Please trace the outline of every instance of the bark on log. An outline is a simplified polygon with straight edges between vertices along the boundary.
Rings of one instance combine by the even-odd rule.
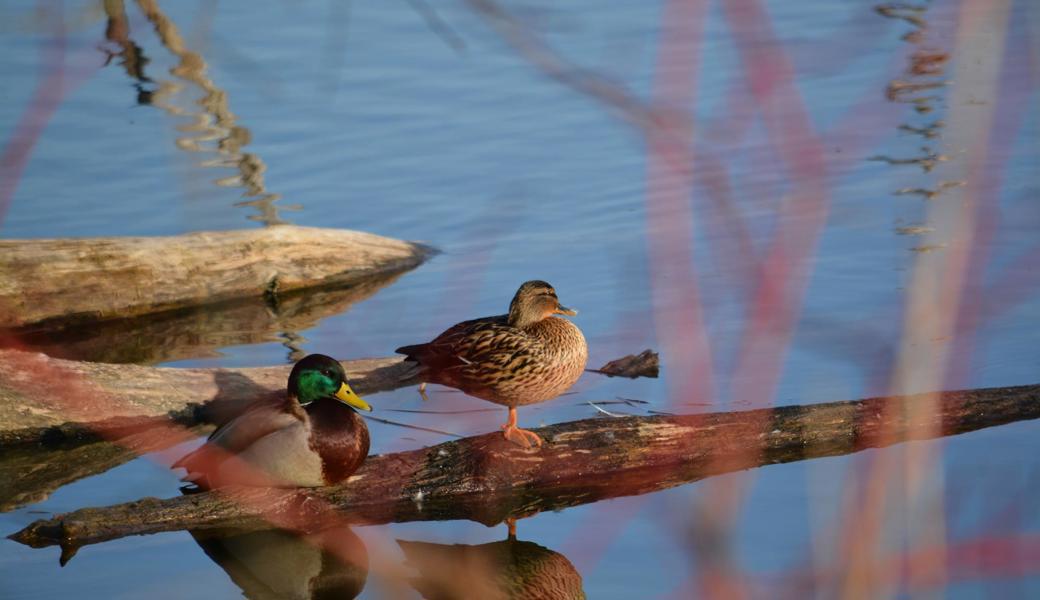
[[[219,232],[203,232],[167,237],[144,237],[0,241],[0,328],[60,328],[71,323],[129,317],[246,297],[254,297],[312,287],[347,285],[361,278],[417,266],[432,253],[429,247],[361,232],[280,225],[256,229]]]
[[[153,498],[101,508],[88,508],[36,522],[9,537],[33,547],[62,545],[65,561],[80,546],[128,536],[176,530],[259,526],[260,521],[284,513],[307,514],[331,503],[349,522],[370,524],[422,520],[471,519],[485,524],[620,496],[648,493],[717,474],[771,464],[844,454],[916,439],[927,439],[1040,417],[1040,384],[1007,388],[994,388],[702,415],[599,418],[555,425],[535,430],[548,442],[541,449],[521,450],[493,433],[406,452],[370,457],[355,476],[340,486],[310,490],[240,489],[201,493],[162,500]],[[316,512],[312,517],[319,521],[327,515]]]

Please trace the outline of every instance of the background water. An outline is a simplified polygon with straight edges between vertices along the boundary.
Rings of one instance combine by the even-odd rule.
[[[900,131],[945,119],[955,141],[958,92],[937,88],[925,114],[884,96],[890,81],[904,78],[914,45],[902,38],[915,27],[862,5],[822,2],[710,3],[685,15],[680,4],[570,2],[566,6],[536,1],[501,3],[511,17],[494,16],[487,3],[331,2],[168,2],[160,6],[188,48],[205,59],[205,84],[224,93],[245,151],[263,160],[263,184],[248,198],[210,139],[190,130],[205,88],[174,69],[178,62],[136,4],[126,3],[130,37],[148,60],[137,80],[115,58],[106,65],[106,15],[100,2],[14,2],[0,8],[4,53],[0,61],[0,139],[6,140],[0,237],[11,238],[168,234],[261,226],[258,208],[237,203],[277,193],[280,219],[303,225],[355,229],[432,244],[444,253],[347,310],[303,330],[170,362],[174,366],[252,366],[288,361],[287,339],[301,349],[345,358],[388,355],[399,345],[424,341],[459,319],[503,312],[518,283],[534,277],[552,282],[590,341],[590,367],[651,346],[662,353],[663,378],[620,381],[587,374],[567,397],[521,410],[521,424],[533,425],[597,416],[587,401],[638,397],[655,409],[685,412],[850,399],[887,392],[906,332],[903,315],[917,273],[941,267],[953,237],[900,235],[897,228],[930,224],[936,202],[964,202],[969,190],[981,197],[974,255],[980,262],[963,296],[982,306],[971,330],[909,348],[914,354],[950,353],[942,387],[1006,386],[1038,382],[1040,302],[1032,257],[1037,257],[1038,11],[1030,1],[1011,2],[1005,40],[993,39],[999,93],[977,100],[992,113],[984,161],[970,164],[971,183],[928,199],[894,192],[960,180],[972,148]],[[567,556],[581,574],[589,598],[688,597],[703,583],[704,566],[690,542],[711,492],[703,482],[643,497],[614,500],[523,520],[519,535]],[[720,489],[738,489],[726,555],[758,592],[828,558],[857,471],[905,447],[771,467],[715,479]],[[125,539],[86,548],[66,568],[57,567],[57,553],[0,541],[0,597],[239,597],[239,590],[184,532]],[[1001,538],[1037,560],[1040,428],[1033,421],[912,445],[940,452],[928,480],[938,486],[948,541]],[[147,456],[61,489],[45,501],[0,515],[5,535],[48,513],[177,493],[177,476]],[[467,522],[402,524],[358,529],[376,565],[398,561],[394,538],[475,544],[503,539],[506,531]],[[949,597],[1040,595],[1039,559],[1029,567],[952,572],[948,582],[925,589]],[[774,241],[787,235],[787,264],[792,321],[754,338],[757,264],[778,255]],[[926,47],[953,52],[961,12],[998,10],[942,0],[926,4]],[[494,430],[505,416],[500,409],[459,415],[382,414],[390,418],[467,435]],[[651,146],[656,124],[692,146],[693,186],[677,185]],[[372,423],[373,453],[443,442],[444,436]],[[818,152],[824,203],[812,209],[798,161]],[[934,171],[873,159],[919,155],[925,145],[951,159]],[[371,396],[378,410],[420,408],[414,388]],[[447,390],[434,389],[433,404],[447,412],[491,406]],[[887,512],[885,531],[911,530],[912,511]],[[363,597],[383,597],[391,585],[372,573]],[[913,546],[898,532],[883,541],[891,552]],[[685,85],[681,72],[693,60],[695,77]],[[668,42],[672,33],[701,45]]]

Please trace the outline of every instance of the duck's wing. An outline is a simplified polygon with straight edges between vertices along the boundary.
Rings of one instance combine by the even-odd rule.
[[[252,444],[260,438],[281,429],[295,425],[303,420],[303,411],[292,411],[287,402],[282,404],[263,404],[253,407],[214,431],[209,438],[208,443],[215,444],[230,452],[237,452]]]
[[[432,342],[398,348],[395,352],[407,355],[407,360],[412,360],[431,370],[441,370],[498,360],[530,348],[531,339],[521,331],[508,325],[506,314],[459,323],[440,334]]]
[[[187,472],[185,480],[197,483],[208,474],[214,473],[222,462],[229,456],[239,454],[263,438],[281,430],[302,424],[301,417],[293,411],[287,410],[285,405],[262,404],[252,408],[215,430],[204,445],[173,463],[172,468],[184,468]]]

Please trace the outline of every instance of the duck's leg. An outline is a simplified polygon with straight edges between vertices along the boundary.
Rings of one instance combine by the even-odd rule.
[[[508,538],[512,540],[516,540],[516,525],[517,519],[512,517],[504,519],[508,529]]]
[[[529,448],[533,445],[540,447],[543,443],[541,438],[534,432],[518,428],[517,426],[517,414],[516,407],[509,406],[509,415],[507,423],[501,426],[505,438],[511,442],[525,448]]]
[[[424,402],[425,401],[430,401],[426,393],[426,382],[421,382],[418,387],[418,390]]]

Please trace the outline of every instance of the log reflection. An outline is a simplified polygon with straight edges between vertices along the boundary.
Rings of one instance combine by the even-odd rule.
[[[351,305],[366,299],[395,281],[404,271],[369,278],[344,289],[318,290],[231,302],[220,305],[205,305],[143,317],[85,324],[56,331],[16,332],[10,339],[22,349],[39,351],[53,357],[94,362],[150,364],[193,358],[219,357],[219,348],[276,341],[281,341],[289,350],[289,359],[296,358],[300,345],[307,340],[298,333],[313,327],[324,318],[345,312]],[[0,335],[0,346],[4,345],[4,338]]]

